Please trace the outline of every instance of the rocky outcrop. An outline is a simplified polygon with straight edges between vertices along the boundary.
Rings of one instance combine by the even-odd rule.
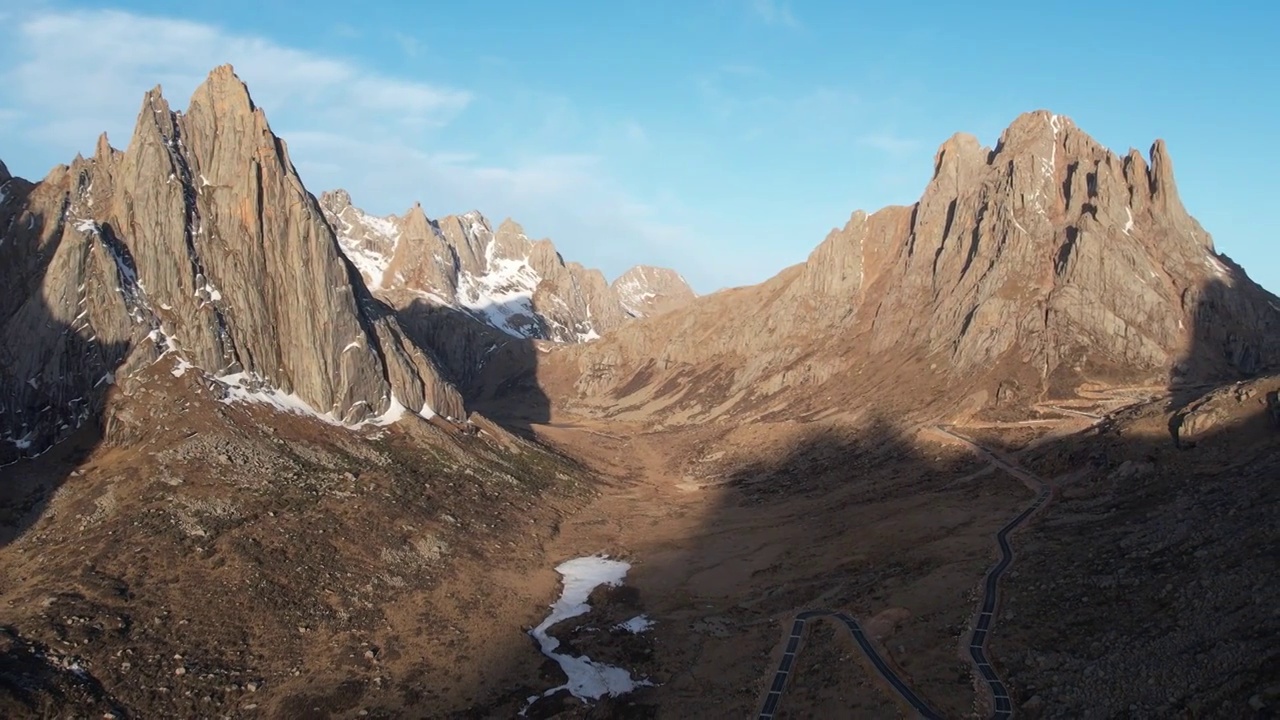
[[[460,311],[475,320],[519,339],[574,343],[592,340],[636,316],[680,305],[693,293],[675,272],[658,268],[635,268],[622,287],[631,294],[625,303],[616,283],[611,287],[600,272],[563,259],[549,239],[530,241],[521,226],[508,218],[495,229],[478,210],[431,220],[417,203],[402,216],[374,217],[353,206],[347,192],[339,190],[321,195],[321,206],[335,230],[344,253],[361,272],[369,286],[403,310],[408,302],[424,302]],[[413,313],[420,319],[437,314]]]
[[[127,150],[116,151],[101,137],[93,157],[58,167],[34,187],[10,179],[21,190],[0,205],[0,251],[6,282],[0,306],[5,436],[30,448],[46,443],[78,424],[114,373],[129,372],[169,351],[212,375],[233,378],[238,386],[296,397],[320,415],[350,424],[403,407],[420,412],[464,417],[460,396],[437,372],[431,359],[404,341],[391,313],[369,294],[344,258],[317,202],[303,186],[281,141],[229,66],[216,69],[196,91],[186,113],[173,112],[158,88],[147,93]]]
[[[343,252],[361,273],[367,286],[373,288],[380,287],[390,259],[399,239],[400,229],[395,217],[373,217],[353,206],[349,194],[344,190],[321,193],[319,200],[320,206],[337,236],[341,239]]]
[[[625,272],[612,283],[611,288],[630,317],[648,317],[665,313],[683,306],[695,298],[696,294],[680,274],[671,269],[639,265]]]
[[[803,263],[759,286],[711,295],[653,321],[628,325],[600,344],[556,354],[552,362],[573,364],[579,373],[574,395],[600,408],[627,407],[624,397],[690,420],[724,413],[727,405],[781,406],[766,399],[783,390],[803,390],[816,407],[870,378],[896,393],[923,391],[937,377],[952,399],[971,396],[979,404],[991,402],[1000,383],[1014,383],[1028,393],[1068,392],[1084,379],[1162,381],[1247,375],[1280,362],[1280,301],[1250,281],[1242,269],[1214,250],[1211,238],[1185,210],[1179,198],[1167,147],[1157,140],[1148,160],[1134,150],[1122,157],[1108,151],[1064,117],[1041,111],[1018,117],[991,150],[963,133],[950,139],[937,152],[933,176],[919,202],[870,214],[856,211],[843,229],[834,230]],[[915,373],[912,383],[901,383],[902,372]]]

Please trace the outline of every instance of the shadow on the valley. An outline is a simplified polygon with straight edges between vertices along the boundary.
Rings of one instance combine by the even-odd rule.
[[[24,717],[55,717],[72,715],[66,711],[73,707],[78,710],[93,709],[101,714],[123,719],[130,715],[96,678],[77,667],[65,667],[52,660],[47,646],[21,636],[15,628],[0,625],[0,715],[13,718]]]
[[[113,251],[100,244],[113,242],[110,227],[101,229],[104,236],[85,240],[84,247],[63,247],[64,229],[59,220],[44,239],[47,219],[36,213],[18,212],[32,185],[16,178],[0,184],[0,514],[0,550],[22,537],[44,516],[51,498],[104,437],[103,409],[117,369],[128,350],[126,343],[98,340],[85,306],[85,288],[101,280],[93,275],[115,262],[102,256]],[[82,671],[57,664],[40,644],[21,636],[15,628],[0,626],[0,715],[8,717],[62,715],[65,707],[90,708],[122,718],[128,715],[95,679]],[[47,274],[55,272],[79,274],[79,314],[69,320],[51,310],[42,291]]]
[[[108,342],[98,338],[87,310],[87,295],[100,280],[96,273],[116,270],[113,260],[103,257],[114,252],[121,263],[130,261],[104,245],[112,242],[111,228],[102,227],[102,236],[85,239],[82,247],[63,247],[64,233],[79,234],[58,219],[45,239],[47,218],[20,210],[32,185],[15,177],[6,187],[8,199],[0,208],[0,336],[0,548],[19,538],[41,517],[52,496],[104,436],[102,411],[117,368],[128,351],[126,342]],[[78,313],[71,320],[50,310],[43,290],[47,273],[57,272],[79,277]]]
[[[1024,484],[961,445],[933,442],[906,435],[894,418],[869,414],[859,428],[801,431],[782,448],[763,443],[744,461],[727,467],[717,462],[714,442],[690,459],[671,458],[668,476],[716,495],[701,509],[700,532],[645,561],[641,599],[684,593],[658,621],[650,654],[618,658],[607,643],[561,627],[569,645],[598,661],[620,664],[658,684],[587,708],[568,700],[535,707],[529,717],[742,717],[756,714],[778,662],[775,652],[792,613],[818,608],[845,610],[863,622],[911,597],[911,584],[955,568],[955,533],[981,527],[983,541],[967,549],[973,590],[998,556],[993,534],[1035,498]],[[1243,551],[1225,565],[1264,579],[1280,570],[1261,550],[1280,539],[1267,511],[1280,503],[1280,486],[1261,479],[1280,472],[1280,386],[1209,396],[1241,379],[1280,372],[1280,315],[1258,311],[1275,297],[1214,280],[1197,295],[1191,346],[1170,374],[1164,411],[1177,420],[1172,439],[1153,417],[1148,432],[1136,433],[1107,421],[1073,434],[1032,443],[1028,435],[983,432],[978,442],[1041,475],[1108,499],[1115,511],[1099,521],[1072,514],[1070,499],[1057,498],[1047,511],[1068,514],[1046,527],[1035,517],[1014,548],[1032,538],[1078,554],[1098,575],[1138,577],[1110,607],[1080,600],[1070,610],[1080,623],[1074,631],[1040,620],[1045,632],[995,630],[986,651],[1018,707],[1033,708],[1040,690],[1022,682],[1024,655],[1075,652],[1096,660],[1098,646],[1115,647],[1114,628],[1166,613],[1160,633],[1208,616],[1232,617],[1235,600],[1228,595],[1171,600],[1163,588],[1186,573],[1211,572],[1211,561],[1185,548],[1171,551],[1160,533],[1133,533],[1147,523],[1168,522],[1182,536],[1206,520],[1187,507],[1216,507],[1210,538]],[[1172,663],[1194,664],[1205,643],[1225,641],[1244,653],[1174,686],[1135,687],[1116,696],[1112,712],[1124,714],[1133,702],[1155,713],[1192,704],[1227,717],[1245,709],[1249,695],[1280,680],[1280,657],[1264,648],[1278,619],[1271,613],[1246,633],[1233,624],[1226,638],[1205,635],[1178,649]],[[890,692],[844,649],[818,645],[807,646],[788,682],[782,708],[799,716],[898,717],[899,708]],[[969,597],[960,611],[936,609],[917,615],[921,628],[933,624],[935,647],[902,653],[888,642],[887,659],[923,698],[947,717],[968,715],[975,699],[971,670],[958,651],[957,632],[966,633],[976,606]],[[1022,560],[1016,586],[1003,577],[999,597],[1014,596],[1026,613],[1023,594],[1032,583],[1061,582],[1051,563]],[[484,660],[500,678],[507,653],[538,652],[531,642],[494,651]],[[746,516],[769,517],[766,539],[735,534]],[[1081,529],[1107,549],[1134,542],[1128,553],[1103,552],[1079,540],[1062,544]],[[1227,312],[1248,320],[1243,334],[1228,333],[1214,320]],[[558,668],[549,662],[543,665],[543,688],[565,682]],[[1245,486],[1258,495],[1245,505],[1222,504]],[[492,704],[465,717],[495,717]],[[1142,615],[1117,619],[1115,607]],[[536,369],[537,354],[528,355],[526,373]],[[1201,480],[1188,490],[1187,472]],[[541,689],[524,683],[515,694]]]
[[[585,707],[561,696],[538,703],[527,718],[747,717],[755,714],[776,666],[783,621],[804,608],[838,608],[864,621],[907,601],[917,580],[956,570],[954,536],[972,527],[986,539],[1031,500],[1028,488],[960,445],[926,441],[905,432],[895,418],[870,412],[857,428],[813,425],[774,445],[765,437],[738,457],[723,457],[713,428],[686,428],[651,435],[658,447],[670,441],[663,492],[705,493],[688,538],[653,538],[653,548],[633,548],[637,583],[630,598],[597,593],[591,623],[573,621],[556,630],[563,648],[650,678],[657,686]],[[1246,375],[1277,371],[1280,317],[1263,318],[1247,336],[1229,335],[1212,318],[1276,299],[1242,297],[1229,283],[1213,283],[1198,297],[1194,343],[1169,383],[1172,436],[1129,436],[1110,423],[1026,450],[1020,443],[989,432],[980,441],[1050,478],[1088,469],[1072,483],[1107,483],[1124,491],[1095,530],[1099,545],[1163,512],[1185,525],[1211,525],[1214,532],[1237,528],[1261,548],[1277,533],[1267,514],[1280,500],[1264,473],[1280,467],[1280,388],[1265,388],[1236,419],[1200,405],[1210,392]],[[37,376],[108,377],[127,348],[91,341],[84,329],[54,319],[39,290],[62,236],[36,248],[35,235],[0,247],[0,376],[1,428],[19,438],[59,432],[55,409],[82,402],[89,411],[78,437],[42,457],[0,469],[0,548],[29,529],[81,457],[103,439],[101,411],[109,383],[101,383],[80,399],[49,394]],[[538,382],[539,343],[507,337],[464,315],[419,300],[396,312],[408,336],[431,355],[463,392],[468,406],[530,440],[552,417],[551,402]],[[331,701],[332,715],[351,716],[359,704],[395,695],[410,717],[513,717],[531,696],[564,683],[564,675],[523,632],[490,644],[452,678],[414,678],[416,684],[384,688],[360,698],[361,681],[313,688]],[[781,705],[785,712],[818,717],[898,717],[894,701],[843,646],[834,650],[815,641],[804,648]],[[973,705],[973,684],[955,646],[956,623],[968,623],[971,600],[958,612],[951,596],[915,616],[943,640],[945,661],[887,649],[888,658],[923,697],[948,716],[967,716]],[[1155,617],[1178,609],[1161,594],[1168,572],[1216,561],[1158,537],[1133,536],[1151,552],[1102,556],[1096,574],[1160,577],[1126,589],[1117,607]],[[34,714],[26,696],[32,677],[65,678],[31,643],[0,630],[0,714]],[[1183,488],[1173,482],[1190,463],[1236,462],[1231,453],[1245,444],[1254,455],[1249,476],[1232,464],[1201,490],[1216,501],[1247,490],[1260,493],[1256,501],[1210,523],[1177,503]],[[1275,654],[1205,669],[1202,678],[1177,689],[1268,687],[1280,671]],[[1108,640],[1084,620],[1071,633],[1047,630],[1022,651],[1062,653]],[[610,629],[616,622],[647,612],[658,625],[638,637]],[[1015,655],[996,629],[989,653],[1005,678]],[[994,541],[974,543],[966,570],[994,563]],[[1274,558],[1249,556],[1259,582],[1277,575]],[[1259,623],[1248,643],[1267,642],[1279,617],[1271,613]],[[483,602],[487,588],[465,587],[454,598],[460,604]],[[1199,623],[1223,610],[1221,597],[1194,607]],[[626,461],[628,438],[602,437],[598,441]],[[1016,703],[1028,701],[1035,690],[1013,682]],[[472,708],[443,707],[423,688]],[[0,463],[13,458],[15,443],[0,441]],[[687,441],[682,432],[705,432],[706,445]],[[13,225],[7,205],[0,207],[0,229]],[[1053,538],[1067,531],[1057,526],[1033,532]],[[659,520],[640,515],[630,520],[642,528]],[[1104,620],[1116,621],[1115,607],[1098,609]],[[306,706],[293,717],[326,716]],[[1234,705],[1222,705],[1220,716],[1239,716]],[[510,512],[494,494],[494,514]],[[1071,612],[1101,606],[1080,600]],[[1179,648],[1193,662],[1200,648]],[[541,661],[538,677],[522,672]],[[24,705],[4,706],[6,693]],[[672,514],[690,512],[673,501]],[[1018,568],[1034,578],[1034,564]],[[49,714],[60,714],[53,696]],[[425,641],[454,642],[448,635]]]
[[[535,437],[533,426],[550,422],[551,402],[538,383],[537,376],[540,341],[516,338],[495,329],[453,308],[439,306],[421,299],[416,299],[396,311],[397,319],[413,342],[430,353],[463,395],[469,411],[479,412],[514,433],[527,439]]]

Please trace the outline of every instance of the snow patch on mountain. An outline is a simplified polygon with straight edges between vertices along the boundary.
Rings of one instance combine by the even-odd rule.
[[[695,296],[682,277],[672,271],[642,266],[633,269],[611,287],[598,272],[563,260],[548,241],[531,242],[518,225],[508,220],[495,230],[478,210],[431,221],[417,204],[402,216],[375,217],[355,207],[346,191],[338,190],[321,195],[321,207],[338,237],[340,250],[374,290],[410,293],[434,305],[453,308],[512,337],[574,343],[590,342],[629,318],[649,316],[672,308]]]
[[[405,406],[392,394],[387,409],[381,414],[356,423],[347,423],[335,417],[332,412],[320,412],[296,394],[271,387],[264,380],[253,373],[237,372],[209,378],[219,385],[224,396],[219,401],[228,405],[237,403],[266,405],[278,411],[313,418],[330,425],[352,429],[358,429],[371,426],[380,427],[391,425],[412,414],[429,420],[437,414],[426,404],[416,414]],[[192,366],[181,359],[173,374],[179,376]]]
[[[335,223],[335,231],[341,251],[368,280],[369,287],[375,289],[382,287],[391,259],[400,236],[400,230],[394,219],[370,215],[353,206],[349,206],[343,213],[331,216]],[[383,241],[389,249],[385,254],[362,243],[361,235],[371,234]]]
[[[495,241],[490,236],[486,249],[487,270],[485,274],[475,277],[467,273],[461,273],[458,279],[458,289],[454,304],[469,311],[472,315],[494,327],[515,337],[530,339],[542,338],[533,301],[533,295],[542,279],[526,258],[518,259],[494,258],[493,253]]]

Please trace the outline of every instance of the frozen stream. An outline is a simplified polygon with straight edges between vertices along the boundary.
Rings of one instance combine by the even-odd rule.
[[[630,567],[628,563],[599,556],[591,556],[568,560],[555,568],[563,577],[563,592],[544,621],[529,633],[537,640],[543,654],[557,662],[568,678],[565,684],[545,691],[544,697],[566,689],[575,697],[585,700],[595,700],[607,695],[617,696],[651,684],[646,680],[634,680],[626,669],[593,661],[587,656],[574,656],[557,653],[560,641],[548,634],[549,629],[564,620],[585,614],[591,610],[587,600],[593,590],[600,585],[620,586]],[[652,623],[641,615],[624,623],[625,629],[635,632],[647,629]],[[536,700],[535,696],[529,699],[530,703]]]

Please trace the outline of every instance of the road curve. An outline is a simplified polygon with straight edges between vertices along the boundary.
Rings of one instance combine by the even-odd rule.
[[[783,690],[792,671],[807,621],[825,617],[834,618],[843,624],[883,679],[887,681],[898,695],[927,720],[942,720],[941,716],[929,706],[900,678],[879,653],[857,621],[843,612],[824,609],[811,609],[799,613],[795,616],[785,650],[757,720],[774,720]]]
[[[974,667],[987,685],[992,697],[992,720],[1007,720],[1013,717],[1013,705],[1011,696],[986,656],[986,645],[993,628],[1000,580],[1015,559],[1008,536],[1018,529],[1052,498],[1052,489],[1040,478],[970,439],[939,425],[936,430],[968,446],[998,467],[1036,488],[1037,495],[1024,510],[1001,528],[996,535],[1000,558],[985,576],[983,596],[968,648]],[[879,674],[907,704],[926,720],[941,720],[941,716],[919,697],[882,657],[855,619],[842,612],[824,609],[810,609],[795,615],[785,650],[758,716],[758,720],[774,720],[783,692],[792,671],[807,621],[813,619],[831,617],[843,623]]]
[[[986,642],[992,630],[997,604],[999,580],[1014,560],[1013,551],[1008,539],[1009,535],[1020,527],[1049,501],[1053,491],[1042,479],[963,436],[957,434],[942,426],[937,426],[939,431],[967,445],[996,465],[1024,481],[1038,487],[1037,495],[1021,513],[1007,523],[998,531],[996,537],[1001,559],[987,572],[984,584],[984,590],[977,620],[968,645],[968,651],[974,666],[987,685],[992,697],[993,708],[991,716],[992,720],[1006,720],[1013,717],[1013,703],[1007,689],[986,657]]]

